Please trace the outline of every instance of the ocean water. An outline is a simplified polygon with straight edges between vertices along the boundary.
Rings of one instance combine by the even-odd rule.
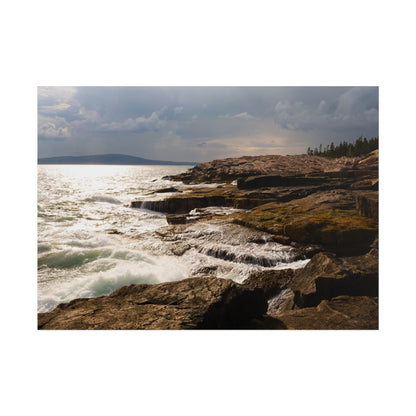
[[[241,282],[254,270],[304,267],[307,260],[297,260],[292,249],[270,241],[267,235],[251,232],[241,227],[222,224],[194,223],[176,233],[170,232],[165,215],[143,209],[129,208],[132,200],[152,200],[165,198],[171,194],[154,194],[155,190],[173,186],[183,190],[194,187],[161,178],[186,171],[190,166],[136,166],[38,165],[38,312],[50,311],[60,303],[81,297],[94,297],[108,294],[122,286],[134,283],[147,283],[152,284],[208,274]]]

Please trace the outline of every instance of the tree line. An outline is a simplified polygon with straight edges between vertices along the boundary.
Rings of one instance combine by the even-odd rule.
[[[307,152],[308,155],[313,155],[326,157],[331,158],[337,158],[342,156],[353,157],[359,156],[363,156],[369,153],[374,150],[378,149],[378,137],[372,138],[368,140],[364,137],[360,136],[354,143],[349,143],[345,141],[341,142],[339,145],[335,146],[333,142],[330,144],[324,147],[320,143],[319,147],[315,147],[312,151],[312,148],[308,147]]]

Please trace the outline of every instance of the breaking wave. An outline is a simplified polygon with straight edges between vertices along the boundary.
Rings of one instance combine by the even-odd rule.
[[[232,224],[197,221],[172,232],[163,214],[149,210],[146,201],[140,209],[131,209],[126,204],[135,199],[143,199],[152,191],[169,185],[168,181],[157,179],[163,176],[179,173],[184,167],[145,166],[105,168],[104,176],[99,175],[101,167],[90,167],[66,171],[64,167],[40,166],[39,170],[38,225],[38,312],[47,312],[59,304],[77,298],[107,295],[125,285],[143,283],[151,284],[182,279],[194,276],[213,276],[230,279],[241,282],[254,271],[269,269],[295,268],[304,267],[308,260],[302,258],[295,249],[275,243],[270,235]],[[202,218],[206,214],[225,214],[235,212],[232,208],[208,208],[192,210],[189,219]],[[185,185],[176,184],[180,189],[185,190]]]
[[[44,312],[49,311],[61,303],[78,298],[88,298],[106,295],[123,286],[133,284],[156,284],[164,281],[179,280],[186,278],[188,274],[188,268],[167,257],[153,259],[142,254],[125,251],[116,251],[110,256],[81,267],[80,273],[64,276],[58,281],[46,281],[38,286],[38,312]]]

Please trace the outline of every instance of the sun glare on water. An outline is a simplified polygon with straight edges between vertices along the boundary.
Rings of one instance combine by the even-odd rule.
[[[120,174],[126,173],[132,167],[128,166],[100,165],[59,165],[59,170],[65,175],[76,178],[90,178],[99,177],[116,176]]]

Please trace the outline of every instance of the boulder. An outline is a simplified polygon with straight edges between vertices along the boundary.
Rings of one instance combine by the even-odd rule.
[[[276,314],[272,314],[272,317],[279,320],[286,329],[322,329],[326,330],[345,329],[378,329],[378,299],[365,296],[349,297],[351,296],[340,296],[329,300],[323,300],[317,307],[313,307],[286,311]]]
[[[153,285],[143,284],[126,286],[117,290],[110,295],[87,299],[77,299],[67,303],[58,305],[53,311],[38,314],[38,329],[220,329],[244,327],[244,323],[252,319],[261,317],[267,311],[267,302],[262,290],[245,287],[230,280],[214,278],[190,278],[180,281],[170,282]]]
[[[243,281],[243,285],[251,289],[255,289],[258,288],[263,290],[267,299],[271,298],[288,286],[289,282],[293,279],[294,275],[294,271],[291,269],[285,269],[281,270],[269,270],[252,273],[248,278]]]
[[[309,263],[302,269],[298,270],[288,286],[295,292],[295,302],[297,306],[303,308],[317,305],[324,299],[330,299],[334,297],[342,295],[357,296],[370,296],[374,297],[378,296],[378,256],[372,253],[360,256],[341,258],[336,257],[332,254],[320,253],[313,257]]]
[[[171,250],[172,254],[173,254],[176,256],[182,256],[186,252],[191,249],[191,246],[188,244],[180,242],[176,242],[172,247]]]

